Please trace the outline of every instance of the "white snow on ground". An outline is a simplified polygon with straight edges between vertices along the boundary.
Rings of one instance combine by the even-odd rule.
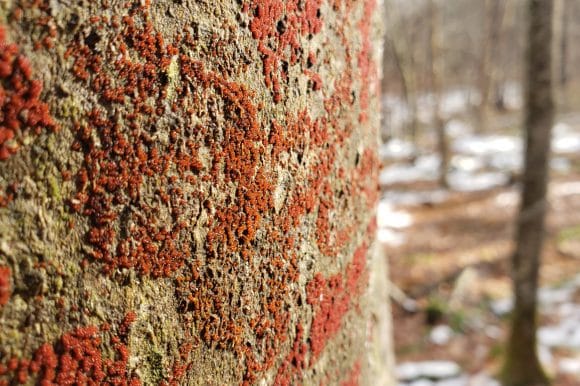
[[[501,207],[512,207],[517,205],[519,201],[519,192],[518,192],[514,190],[509,190],[511,191],[502,192],[495,196],[495,204]]]
[[[551,169],[557,172],[561,173],[565,173],[570,171],[572,167],[572,163],[568,159],[561,157],[553,157],[550,161],[550,165]]]
[[[401,232],[388,229],[378,229],[377,233],[377,237],[378,241],[382,243],[393,247],[397,247],[403,245],[406,239],[405,235]]]
[[[488,156],[500,152],[521,152],[522,148],[522,142],[520,138],[514,136],[498,135],[489,135],[485,136],[479,135],[474,135],[456,139],[453,143],[452,147],[455,152],[462,154],[467,154],[483,156]]]
[[[569,332],[563,329],[559,326],[550,326],[548,327],[540,327],[538,331],[538,339],[540,344],[544,346],[551,347],[562,347],[566,346],[569,338]]]
[[[496,187],[506,185],[509,180],[509,176],[500,172],[485,172],[474,174],[459,170],[449,172],[448,177],[448,183],[453,190],[463,192],[470,192],[486,190]]]
[[[383,200],[379,202],[377,212],[377,224],[379,228],[386,228],[403,229],[408,227],[413,224],[412,216],[408,213],[402,211],[398,211],[394,209],[392,204]]]
[[[523,144],[522,139],[516,136],[502,135],[473,135],[469,134],[470,129],[459,120],[453,120],[449,123],[453,128],[457,135],[452,141],[451,147],[453,152],[450,163],[449,181],[452,189],[459,191],[476,191],[490,189],[508,183],[510,176],[521,171],[523,166]],[[380,174],[379,181],[382,186],[400,183],[408,183],[418,181],[435,181],[439,175],[440,157],[435,154],[427,154],[418,157],[413,163],[395,163],[383,169]],[[576,131],[564,124],[558,123],[554,127],[553,149],[556,156],[551,159],[551,168],[556,171],[565,172],[570,170],[571,162],[562,155],[580,153],[580,132]],[[380,151],[382,159],[398,160],[407,159],[417,154],[417,150],[411,143],[395,139],[382,146]],[[575,192],[580,192],[580,188],[571,185]]]
[[[574,182],[555,183],[550,186],[550,195],[558,197],[562,196],[575,195],[580,194],[580,181],[572,181]]]
[[[451,116],[463,112],[469,108],[470,100],[473,100],[473,93],[470,89],[466,88],[459,88],[448,91],[442,95],[440,102],[440,110],[441,114],[445,117]]]
[[[565,123],[559,122],[553,127],[553,131],[552,148],[553,152],[557,154],[572,154],[580,152],[580,133]]]
[[[451,160],[450,165],[452,169],[456,169],[461,170],[467,172],[477,172],[481,170],[485,167],[485,164],[481,158],[476,157],[468,155],[454,155]]]
[[[552,149],[554,153],[559,154],[572,154],[580,152],[580,135],[576,133],[567,134],[554,138],[552,142]]]
[[[522,170],[524,161],[522,152],[499,152],[489,156],[489,165],[491,168],[506,172],[516,172]]]
[[[384,168],[379,175],[379,181],[381,185],[388,185],[398,183],[410,182],[422,180],[437,180],[440,158],[438,155],[426,155],[420,157],[412,164],[397,164]]]
[[[430,341],[437,345],[444,345],[448,343],[452,338],[454,334],[453,330],[449,326],[445,325],[438,325],[431,330],[429,336]]]
[[[408,124],[411,118],[411,112],[404,100],[397,96],[393,95],[385,94],[382,99],[383,125],[391,136],[400,136],[403,134],[403,130]]]
[[[457,119],[453,119],[448,121],[446,125],[446,132],[448,136],[453,137],[457,137],[467,135],[473,131],[473,127],[464,121]]]
[[[575,358],[564,358],[560,360],[559,365],[560,370],[564,373],[573,374],[580,376],[580,356],[579,356]]]
[[[412,217],[409,213],[399,210],[395,210],[392,204],[385,200],[381,200],[378,205],[377,210],[377,223],[378,229],[377,234],[377,238],[381,243],[392,246],[399,246],[403,244],[406,238],[402,230],[412,225],[413,221]]]
[[[459,157],[456,161],[452,160],[452,166],[456,166],[463,172],[474,173],[484,169],[492,169],[486,174],[471,177],[471,178],[478,187],[469,189],[460,189],[463,191],[471,191],[492,188],[507,182],[508,174],[514,172],[521,170],[523,163],[522,142],[520,138],[514,136],[492,135],[487,136],[475,135],[459,138],[452,142],[452,149],[458,154],[453,157]],[[465,174],[461,174],[453,178],[466,179],[460,186],[471,185],[470,177]]]
[[[427,204],[435,204],[444,202],[449,197],[449,192],[443,189],[436,189],[434,190],[421,191],[389,190],[384,193],[384,199],[396,206],[417,206]]]
[[[414,145],[409,142],[398,139],[392,139],[382,145],[379,149],[379,155],[382,160],[395,160],[408,158],[416,154],[417,151]]]
[[[396,368],[397,379],[401,381],[412,381],[420,378],[437,379],[442,379],[454,377],[459,375],[461,371],[460,367],[456,363],[449,361],[426,361],[422,362],[410,362],[399,364]]]

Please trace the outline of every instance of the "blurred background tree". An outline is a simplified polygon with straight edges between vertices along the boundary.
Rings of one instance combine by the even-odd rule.
[[[552,56],[551,52],[553,0],[528,0],[528,22],[525,82],[525,136],[526,140],[525,161],[522,183],[522,195],[516,233],[516,249],[512,258],[512,274],[515,304],[511,320],[511,326],[502,376],[503,386],[540,386],[549,384],[537,355],[536,327],[537,323],[537,297],[539,273],[545,229],[545,220],[547,208],[547,191],[551,130],[554,123],[554,104],[552,92]]]

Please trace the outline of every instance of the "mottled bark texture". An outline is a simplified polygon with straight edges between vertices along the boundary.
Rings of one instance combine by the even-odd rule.
[[[260,384],[376,384],[368,357],[374,331],[386,331],[370,319],[368,285],[375,228],[379,91],[380,2],[369,0],[152,1],[148,0],[7,0],[0,3],[0,384]]]
[[[551,134],[554,117],[554,106],[552,92],[552,82],[551,51],[553,2],[549,0],[528,0],[528,38],[526,84],[526,113],[525,124],[526,144],[525,167],[522,184],[522,200],[517,224],[516,247],[513,258],[513,277],[515,301],[511,324],[511,328],[502,378],[503,386],[540,386],[549,384],[538,359],[536,344],[536,318],[538,278],[544,234],[544,223],[547,206],[546,197]]]

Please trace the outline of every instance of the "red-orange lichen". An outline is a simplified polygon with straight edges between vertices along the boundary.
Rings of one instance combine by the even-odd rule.
[[[56,130],[56,125],[51,116],[47,105],[39,99],[42,91],[42,83],[32,78],[32,69],[28,60],[19,53],[18,45],[7,42],[5,29],[0,25],[0,161],[8,158],[18,150],[20,138],[25,131],[31,131],[36,134],[40,133],[42,129]]]
[[[4,365],[0,364],[0,386],[6,386],[10,384],[26,384],[31,377],[38,385],[116,385],[139,386],[141,382],[137,376],[129,373],[127,366],[129,352],[126,345],[131,318],[129,313],[121,325],[117,335],[111,338],[112,346],[115,351],[115,358],[105,358],[101,351],[102,338],[98,328],[94,326],[81,327],[63,334],[57,343],[53,345],[46,343],[38,348],[31,359],[24,359],[12,358]]]
[[[11,271],[10,267],[6,266],[0,266],[0,306],[7,304],[10,298],[11,294]]]
[[[365,276],[367,247],[364,243],[355,252],[353,260],[347,267],[343,277],[340,273],[325,279],[321,273],[316,274],[306,287],[307,295],[307,302],[315,309],[310,329],[310,340],[311,364],[317,360],[329,340],[340,330],[342,319],[350,309],[352,299],[356,297],[359,292],[362,280]]]
[[[309,344],[304,341],[302,327],[291,326],[290,309],[296,304],[300,249],[304,242],[316,242],[323,257],[333,259],[351,250],[364,215],[347,225],[341,223],[345,214],[355,206],[374,205],[374,172],[376,165],[366,151],[354,165],[337,166],[337,160],[345,158],[345,147],[355,129],[350,113],[356,106],[356,60],[351,60],[350,49],[345,43],[346,68],[324,101],[325,113],[313,120],[306,109],[266,124],[261,121],[253,95],[246,87],[228,79],[227,43],[212,35],[209,54],[222,59],[209,64],[193,59],[188,53],[199,52],[197,37],[190,32],[177,35],[170,42],[154,29],[147,2],[127,1],[120,14],[108,18],[94,16],[84,21],[86,36],[79,34],[72,38],[66,53],[77,81],[93,93],[95,104],[74,127],[77,138],[72,148],[83,155],[83,164],[75,176],[78,191],[71,200],[72,208],[88,218],[90,227],[86,237],[93,248],[92,257],[109,273],[122,267],[155,277],[172,277],[175,281],[177,310],[188,330],[200,331],[196,337],[182,337],[183,352],[176,358],[168,384],[178,384],[192,366],[188,353],[194,343],[233,351],[244,366],[244,383],[253,384],[261,373],[275,366],[294,328],[297,332],[291,350],[278,372],[280,382],[299,380],[302,371],[313,364],[339,328],[343,317],[354,304],[353,298],[364,275],[364,256],[359,247],[346,271],[328,279],[316,274],[330,304],[308,298],[314,310]],[[275,102],[282,100],[283,83],[290,80],[289,66],[300,66],[316,92],[323,84],[314,67],[324,65],[300,42],[322,30],[321,0],[293,1],[266,0],[243,5],[251,20],[250,28],[262,57],[266,85],[272,89]],[[274,208],[273,197],[276,165],[290,172],[287,196],[281,208]],[[202,212],[207,219],[201,226],[209,231],[201,245],[191,238]],[[106,44],[101,44],[98,31],[106,26],[108,32]],[[303,224],[316,224],[311,233],[303,231]],[[224,199],[212,195],[215,189],[224,193]],[[343,25],[336,32],[346,41]],[[256,299],[248,299],[247,292],[256,293]],[[252,278],[243,284],[242,275]],[[169,71],[174,64],[179,71]]]
[[[301,380],[302,375],[302,371],[308,367],[307,358],[308,350],[308,346],[304,341],[304,331],[301,324],[297,324],[296,329],[296,334],[292,348],[278,369],[274,384],[278,386],[289,386],[295,384]]]
[[[266,86],[272,89],[274,102],[282,101],[282,81],[288,78],[288,66],[299,63],[303,66],[307,66],[308,58],[303,53],[303,48],[300,42],[300,36],[309,37],[320,32],[322,28],[322,22],[320,11],[322,0],[308,0],[304,1],[294,0],[289,1],[273,0],[260,0],[243,4],[245,11],[253,15],[250,26],[253,38],[258,41],[258,51],[262,54],[263,70]],[[315,73],[311,72],[311,79],[321,80]],[[319,89],[321,84],[315,81],[315,90]]]

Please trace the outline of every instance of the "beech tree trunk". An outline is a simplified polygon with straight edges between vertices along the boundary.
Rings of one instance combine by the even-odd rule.
[[[75,2],[60,0],[9,0],[0,2],[0,385],[51,382],[58,384],[204,385],[241,384],[389,384],[390,373],[384,371],[388,355],[388,315],[371,309],[370,280],[373,297],[385,293],[385,268],[373,255],[375,234],[374,211],[377,195],[380,59],[381,1],[299,0],[226,1],[110,0]],[[370,350],[378,335],[387,346]]]
[[[547,207],[546,196],[551,133],[554,117],[554,105],[552,93],[552,73],[551,60],[552,20],[553,4],[552,0],[528,0],[528,38],[526,83],[526,114],[525,123],[526,145],[525,167],[523,181],[522,201],[517,225],[516,248],[513,257],[513,278],[515,301],[511,324],[511,328],[502,378],[503,386],[534,386],[547,385],[548,381],[538,360],[536,344],[536,317],[538,280],[544,234],[544,221]]]

